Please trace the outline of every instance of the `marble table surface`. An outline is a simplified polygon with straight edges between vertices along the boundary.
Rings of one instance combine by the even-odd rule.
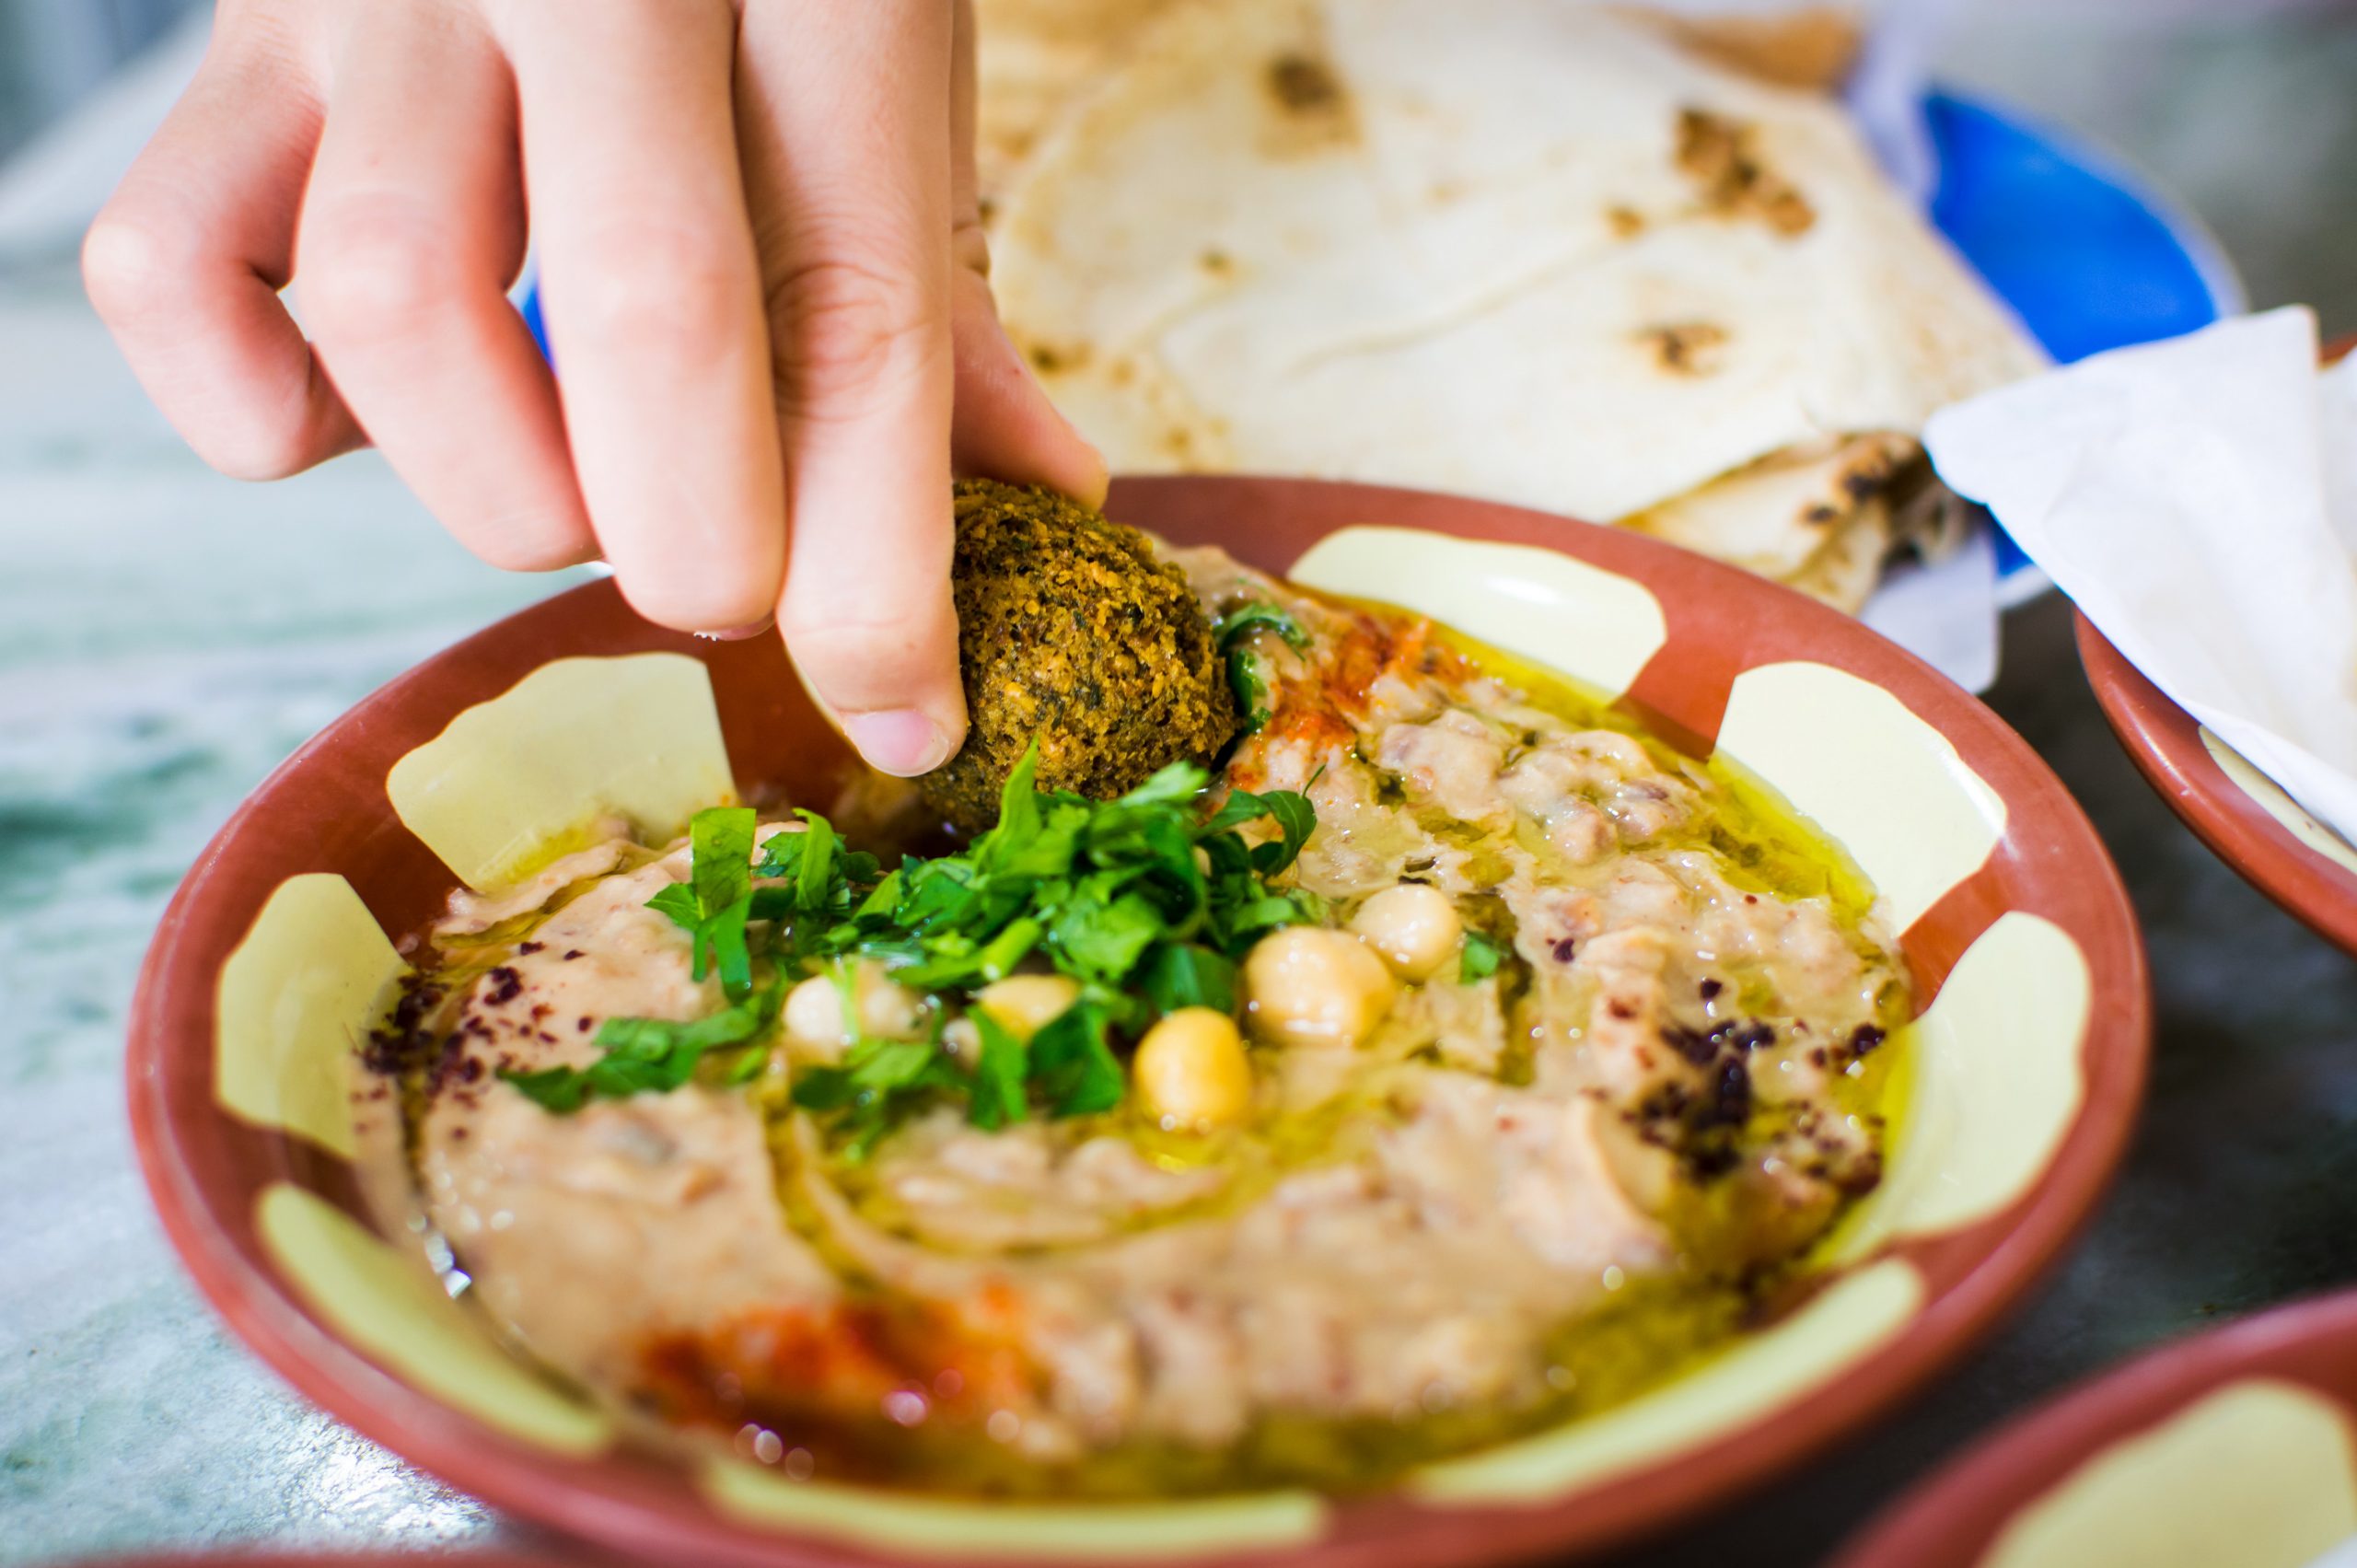
[[[128,1148],[121,1081],[122,1034],[134,975],[160,909],[190,860],[247,791],[303,738],[389,675],[480,624],[561,585],[494,574],[450,545],[372,456],[277,486],[246,487],[207,474],[145,406],[62,270],[0,279],[0,1557],[4,1564],[264,1539],[283,1545],[531,1544],[526,1533],[306,1407],[232,1342],[182,1277],[152,1218]],[[2000,1417],[2150,1342],[2357,1275],[2347,1224],[2357,1196],[2357,970],[2245,887],[2185,833],[2132,772],[2100,721],[2070,650],[2065,609],[2051,598],[2014,615],[1994,706],[2028,737],[2089,809],[2125,871],[2151,941],[2160,1022],[2150,1103],[2124,1176],[2081,1245],[2025,1312],[1900,1414],[1763,1494],[1619,1560],[1627,1564],[1813,1564],[1873,1508]]]

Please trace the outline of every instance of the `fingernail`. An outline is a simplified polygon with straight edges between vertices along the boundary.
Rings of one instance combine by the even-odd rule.
[[[908,778],[929,772],[947,760],[950,750],[945,734],[927,714],[916,709],[880,710],[843,716],[844,731],[867,761],[881,772]]]
[[[1102,509],[1109,494],[1110,475],[1109,467],[1101,453],[1094,446],[1079,436],[1075,428],[1074,438],[1096,460],[1090,482],[1074,497],[1092,508]]]
[[[700,632],[694,634],[703,639],[717,642],[740,642],[760,636],[771,631],[774,624],[774,617],[764,617],[760,621],[727,630]]]

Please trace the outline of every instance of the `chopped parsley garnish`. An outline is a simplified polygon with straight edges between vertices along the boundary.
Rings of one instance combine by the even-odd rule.
[[[848,1156],[860,1157],[911,1112],[937,1098],[962,1101],[974,1125],[995,1129],[1039,1113],[1053,1118],[1102,1113],[1120,1104],[1127,1080],[1113,1041],[1182,1006],[1235,1009],[1237,958],[1270,929],[1326,920],[1326,901],[1308,890],[1281,883],[1317,826],[1313,807],[1300,793],[1232,791],[1218,811],[1205,818],[1206,770],[1178,761],[1109,803],[1035,789],[1036,748],[1007,780],[998,824],[959,854],[930,860],[911,856],[888,874],[874,855],[848,849],[826,818],[802,810],[803,830],[772,833],[754,859],[754,813],[739,807],[702,811],[691,825],[691,876],[648,900],[691,935],[696,978],[717,971],[731,1005],[695,1024],[611,1018],[595,1038],[606,1056],[586,1068],[501,1074],[551,1111],[571,1112],[591,1098],[675,1088],[690,1081],[708,1051],[741,1045],[728,1076],[758,1074],[786,989],[807,974],[831,974],[846,986],[847,1033],[858,1034],[848,967],[862,958],[882,964],[895,982],[938,997],[929,1040],[854,1039],[839,1063],[797,1071],[793,1101],[827,1120]],[[1026,964],[1051,969],[1079,982],[1078,1000],[1025,1042],[965,999]],[[944,1048],[943,1030],[952,1009],[972,1023],[975,1048],[965,1063]],[[1275,836],[1250,842],[1239,830],[1265,821]]]
[[[1311,645],[1309,636],[1289,613],[1271,602],[1254,602],[1240,607],[1223,616],[1214,627],[1214,641],[1225,662],[1227,677],[1243,719],[1244,734],[1254,733],[1265,726],[1270,717],[1266,679],[1254,651],[1247,643],[1248,634],[1259,630],[1271,631],[1297,653],[1306,653]]]
[[[716,807],[699,812],[691,821],[691,877],[690,882],[668,886],[648,901],[689,933],[693,944],[692,978],[700,981],[716,966],[726,995],[739,1001],[750,994],[753,982],[746,927],[752,907],[752,854],[757,814],[749,807]]]
[[[773,983],[717,1013],[690,1023],[625,1017],[606,1019],[594,1041],[607,1054],[585,1070],[556,1066],[531,1072],[499,1069],[498,1075],[548,1110],[563,1114],[576,1110],[591,1098],[624,1098],[642,1091],[668,1092],[686,1085],[708,1052],[728,1047],[748,1045],[727,1067],[724,1082],[746,1082],[764,1065],[767,1052],[753,1044],[777,1017],[780,987]]]

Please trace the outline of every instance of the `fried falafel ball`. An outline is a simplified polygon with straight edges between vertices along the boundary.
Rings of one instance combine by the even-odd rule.
[[[1095,798],[1118,796],[1179,758],[1209,763],[1236,735],[1241,724],[1209,622],[1178,566],[1156,561],[1144,537],[1057,493],[970,480],[956,486],[953,587],[970,730],[962,749],[919,783],[925,800],[958,827],[978,831],[996,821],[1003,785],[1035,738],[1039,749],[1036,784]]]

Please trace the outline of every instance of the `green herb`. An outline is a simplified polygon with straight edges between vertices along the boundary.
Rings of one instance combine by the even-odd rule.
[[[1469,931],[1464,935],[1458,971],[1459,983],[1471,984],[1496,972],[1503,961],[1504,950],[1494,940],[1478,932]]]
[[[1157,1013],[1171,1013],[1186,1007],[1201,1006],[1232,1014],[1237,1006],[1236,964],[1223,953],[1197,944],[1166,943],[1156,947],[1142,968],[1139,981],[1145,998]]]
[[[1305,796],[1291,792],[1273,792],[1258,797],[1279,828],[1282,835],[1280,842],[1255,846],[1252,853],[1253,868],[1263,877],[1274,877],[1292,865],[1316,826],[1315,810]]]
[[[844,1144],[842,1153],[848,1160],[865,1160],[877,1141],[935,1092],[964,1093],[970,1082],[941,1048],[937,1029],[934,1039],[922,1040],[861,1040],[847,1051],[841,1065],[804,1069],[795,1074],[792,1094],[795,1104],[830,1117]]]
[[[988,1131],[1025,1120],[1028,1112],[1026,1083],[1029,1074],[1029,1056],[1025,1045],[985,1010],[978,1007],[966,1015],[976,1028],[979,1046],[968,1115],[971,1124]]]
[[[1110,1110],[1121,1101],[1125,1087],[1124,1074],[1108,1042],[1109,1020],[1102,1005],[1085,999],[1042,1027],[1034,1036],[1028,1049],[1030,1073],[1052,1116],[1070,1117]]]
[[[1222,616],[1213,630],[1219,649],[1225,651],[1249,633],[1263,629],[1273,632],[1297,654],[1307,654],[1312,645],[1308,634],[1290,613],[1271,602],[1257,601],[1240,607]]]
[[[1327,918],[1325,900],[1276,880],[1293,866],[1317,824],[1309,800],[1295,792],[1235,792],[1206,819],[1207,771],[1181,761],[1109,803],[1036,789],[1036,747],[1006,782],[998,824],[956,856],[907,859],[887,875],[873,855],[849,850],[826,818],[804,810],[802,831],[772,833],[754,862],[752,813],[736,807],[699,814],[692,827],[693,876],[651,900],[696,938],[698,976],[708,961],[749,993],[753,959],[765,957],[778,977],[764,993],[691,1026],[618,1020],[598,1037],[609,1056],[582,1074],[560,1069],[511,1079],[551,1110],[575,1109],[589,1096],[684,1084],[703,1051],[752,1039],[776,1013],[775,991],[807,973],[831,973],[843,988],[847,1033],[859,1035],[853,984],[857,961],[881,962],[898,983],[946,997],[930,1040],[855,1040],[839,1064],[797,1072],[794,1102],[824,1118],[849,1157],[863,1157],[886,1132],[929,1102],[959,1101],[975,1125],[996,1129],[1037,1113],[1057,1118],[1099,1113],[1120,1105],[1126,1084],[1114,1037],[1134,1035],[1157,1015],[1187,1006],[1237,1007],[1236,958],[1269,929]],[[1081,983],[1081,1000],[1024,1043],[979,1009],[964,1008],[979,1040],[974,1061],[963,1067],[940,1046],[940,1027],[979,988],[1040,962]],[[1255,844],[1241,830],[1262,822],[1274,836]],[[767,1009],[759,1027],[747,1021],[755,1002]]]
[[[1250,734],[1263,728],[1270,717],[1266,677],[1248,639],[1250,633],[1263,630],[1273,633],[1297,653],[1306,654],[1311,645],[1308,635],[1290,614],[1274,604],[1255,601],[1223,615],[1214,627],[1215,643],[1225,662],[1227,677],[1243,718],[1244,733]]]
[[[667,886],[647,901],[689,933],[692,943],[692,978],[700,982],[716,966],[726,993],[733,1000],[743,1000],[752,990],[751,964],[746,929],[752,904],[752,853],[757,814],[749,807],[715,807],[698,812],[691,823],[691,870],[690,882]]]
[[[642,1092],[668,1092],[689,1083],[704,1056],[714,1050],[754,1042],[775,1021],[781,999],[781,988],[773,983],[707,1017],[687,1023],[633,1017],[608,1018],[593,1041],[606,1054],[585,1070],[560,1066],[521,1073],[502,1067],[496,1074],[545,1109],[562,1114],[577,1110],[591,1098],[620,1098]],[[758,1073],[767,1055],[763,1049],[745,1051],[725,1074],[727,1082],[742,1082]]]

